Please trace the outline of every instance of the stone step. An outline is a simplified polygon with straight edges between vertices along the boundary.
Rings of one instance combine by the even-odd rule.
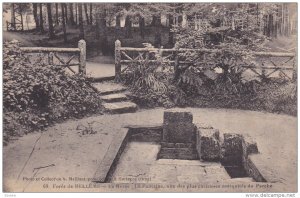
[[[126,101],[127,102],[120,102],[108,103],[104,103],[103,106],[105,109],[107,111],[111,113],[126,113],[135,112],[137,109],[137,105],[134,103]]]
[[[127,96],[125,94],[121,93],[115,93],[117,94],[112,94],[100,96],[101,99],[106,102],[116,102],[125,101],[127,100]]]
[[[107,95],[115,93],[119,93],[125,91],[126,89],[127,88],[123,86],[123,85],[112,82],[105,82],[101,83],[94,83],[92,84],[94,88],[96,88],[100,94],[101,95]]]

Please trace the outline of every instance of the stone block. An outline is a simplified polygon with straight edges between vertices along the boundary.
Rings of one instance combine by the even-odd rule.
[[[161,146],[164,148],[174,148],[175,147],[175,143],[161,142]]]
[[[195,149],[185,148],[170,148],[164,147],[166,148],[161,148],[161,149],[158,155],[158,159],[173,159],[190,160],[195,160],[199,159],[198,156],[197,151],[196,153]]]
[[[228,165],[241,165],[242,161],[242,157],[243,153],[242,148],[242,142],[243,136],[239,134],[233,133],[224,133],[224,138],[223,143],[221,146],[221,158],[222,162]]]
[[[260,166],[260,163],[264,162],[261,155],[259,154],[257,155],[249,155],[249,156],[244,164],[244,168],[248,175],[252,177],[256,182],[279,182],[279,180],[274,179],[274,174],[268,174],[270,170],[264,168],[264,166]],[[272,176],[268,178],[265,176],[270,175]]]
[[[195,134],[196,128],[192,123],[192,125],[184,123],[178,123],[174,124],[166,125],[163,130],[163,141],[177,143],[190,143],[194,141],[195,139]]]
[[[163,141],[165,142],[180,143],[190,143],[194,141],[195,139],[195,134],[196,128],[194,124],[192,123],[193,119],[192,113],[188,112],[177,112],[167,111],[165,112],[164,113],[163,134]]]
[[[193,116],[190,112],[172,111],[165,111],[164,114],[164,123],[169,123],[184,122],[192,124],[193,122]]]
[[[199,122],[195,123],[197,127],[197,128],[204,129],[212,129],[214,128],[210,125],[206,123],[202,123]]]
[[[252,137],[247,134],[245,134],[244,136],[243,134],[242,145],[243,153],[243,157],[246,158],[249,156],[247,155],[254,154],[258,154],[258,149],[257,144],[252,138]]]
[[[208,161],[216,161],[220,159],[220,150],[219,131],[216,129],[210,129],[198,128],[197,133],[197,142],[196,149],[198,153],[198,154],[201,158],[202,159]]]
[[[202,158],[201,155],[201,133],[199,129],[199,128],[197,128],[196,133],[196,150],[200,159]],[[198,127],[198,125],[196,126]]]

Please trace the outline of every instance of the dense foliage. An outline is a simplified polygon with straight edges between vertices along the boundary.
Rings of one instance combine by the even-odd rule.
[[[59,67],[43,63],[42,57],[38,58],[35,64],[30,63],[26,56],[21,53],[18,41],[4,42],[3,57],[3,87],[4,139],[6,140],[13,135],[21,135],[37,129],[42,129],[52,123],[72,117],[81,117],[89,113],[101,111],[101,105],[96,93],[86,84],[86,79],[80,75],[70,75],[66,73],[64,68]]]
[[[193,51],[192,50],[179,53],[179,61],[183,61],[188,64],[179,64],[178,72],[174,75],[174,71],[170,72],[166,72],[170,66],[168,63],[162,64],[161,63],[145,66],[145,63],[130,66],[125,81],[131,85],[136,97],[136,101],[142,105],[151,106],[156,106],[152,104],[169,107],[176,105],[181,106],[189,105],[190,106],[213,107],[239,108],[257,110],[265,110],[273,112],[282,112],[294,115],[296,114],[296,84],[287,81],[275,79],[267,81],[265,79],[245,80],[243,74],[243,69],[241,66],[253,62],[258,61],[253,52],[258,51],[265,51],[269,49],[264,46],[269,38],[259,33],[256,24],[249,19],[250,22],[243,26],[240,26],[233,23],[224,23],[224,17],[229,16],[230,11],[236,15],[246,16],[247,11],[242,7],[238,7],[227,8],[223,6],[218,7],[214,4],[206,4],[193,9],[190,14],[195,10],[199,13],[203,11],[205,17],[201,20],[207,22],[198,28],[192,27],[184,27],[174,26],[173,30],[176,34],[176,41],[175,48],[201,49],[205,49],[205,52]],[[159,53],[153,51],[152,54],[160,60]]]

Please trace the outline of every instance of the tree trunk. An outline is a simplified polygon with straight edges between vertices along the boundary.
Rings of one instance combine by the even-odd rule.
[[[179,17],[178,15],[178,26],[181,27],[182,27],[183,17],[181,14]]]
[[[66,24],[69,24],[68,11],[67,7],[67,3],[64,3],[64,7],[65,19]]]
[[[155,36],[154,40],[154,44],[155,48],[160,48],[161,46],[161,32],[160,28],[156,28]]]
[[[125,23],[126,34],[126,38],[128,38],[132,37],[132,24],[130,16],[126,16]]]
[[[59,21],[58,12],[58,3],[55,3],[55,24],[58,25],[59,25]]]
[[[174,18],[170,13],[169,18],[169,31],[168,42],[173,48],[174,44],[174,32],[172,32],[172,30],[174,22]]]
[[[15,29],[16,28],[15,21],[15,4],[13,3],[10,4],[11,18],[11,28]]]
[[[78,24],[78,3],[76,3],[75,6],[75,22],[77,26]]]
[[[144,17],[140,16],[139,17],[139,22],[140,34],[143,39],[144,39],[145,35],[145,21]]]
[[[43,33],[44,32],[44,28],[43,25],[44,27],[43,16],[43,8],[42,3],[39,3],[39,7],[40,15],[39,13],[40,17],[40,32]]]
[[[23,21],[23,13],[22,6],[23,5],[19,4],[19,9],[21,20],[21,28],[22,32],[24,29],[23,26],[24,28]]]
[[[90,13],[90,24],[93,24],[93,19],[92,12],[93,10],[92,3],[88,4],[90,5],[90,11],[89,9]]]
[[[118,14],[116,17],[116,27],[121,27],[121,24],[120,26],[121,22],[121,16]]]
[[[96,13],[95,19],[95,23],[96,29],[95,34],[96,38],[95,36],[96,41],[97,49],[96,47],[97,51],[97,55],[100,55],[100,45],[101,47],[100,38],[100,20],[99,15],[100,14]]]
[[[110,51],[108,44],[107,35],[106,18],[106,9],[104,9],[102,8],[100,13],[99,16],[99,43],[102,54],[103,55],[107,55],[111,52]]]
[[[89,19],[87,7],[87,5],[85,2],[84,5],[85,16],[87,24],[90,24]]]
[[[155,14],[152,18],[151,26],[157,26],[155,27],[161,26],[161,16],[155,16]]]
[[[54,34],[53,22],[52,17],[51,7],[51,3],[47,3],[46,6],[47,4],[47,12],[48,18],[49,32],[49,36],[50,40],[52,37],[53,39],[55,35]]]
[[[78,5],[79,19],[79,26],[80,32],[79,37],[80,39],[84,39],[84,29],[83,22],[82,7],[82,3],[79,3]]]
[[[37,3],[33,3],[33,13],[34,19],[36,26],[36,30],[39,30],[40,26],[39,28],[39,21],[37,11]]]
[[[65,4],[61,3],[62,17],[63,32],[64,34],[64,41],[66,44],[67,40],[66,27],[65,17],[64,6],[64,5]]]
[[[69,18],[69,20],[71,25],[75,25],[74,19],[73,8],[73,4],[71,3],[69,3],[70,20]]]

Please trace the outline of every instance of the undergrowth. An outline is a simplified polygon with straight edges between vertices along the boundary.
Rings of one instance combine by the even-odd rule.
[[[31,63],[29,58],[21,52],[18,41],[4,42],[3,55],[3,120],[4,128],[3,132],[4,142],[6,142],[13,136],[19,136],[37,130],[41,130],[54,123],[70,118],[79,118],[92,113],[100,113],[102,110],[100,101],[96,92],[94,92],[86,82],[85,77],[78,74],[74,75],[70,75],[66,73],[64,68],[53,65],[45,64],[42,56],[37,57],[35,62]]]

